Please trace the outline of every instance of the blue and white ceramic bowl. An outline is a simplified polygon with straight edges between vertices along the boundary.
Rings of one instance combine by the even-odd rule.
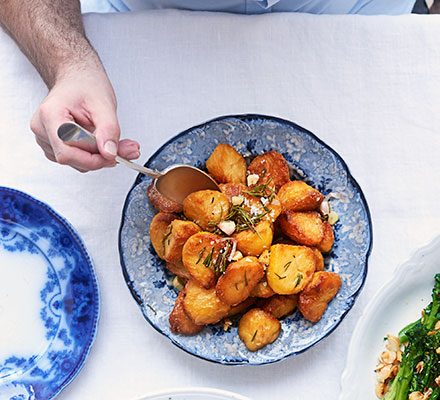
[[[148,167],[161,170],[172,164],[187,164],[203,168],[206,161],[218,143],[225,142],[230,144],[245,156],[254,156],[270,150],[275,150],[282,154],[291,166],[292,178],[304,180],[325,194],[332,192],[339,193],[342,198],[331,200],[331,206],[339,215],[339,220],[334,227],[335,241],[333,249],[325,258],[326,269],[340,274],[343,283],[337,295],[329,305],[322,319],[316,324],[309,323],[297,312],[282,321],[282,332],[275,342],[256,352],[249,352],[239,338],[235,327],[225,332],[219,324],[207,327],[198,335],[189,337],[174,334],[170,330],[168,318],[178,294],[172,285],[172,275],[166,271],[164,262],[157,257],[151,244],[148,232],[150,222],[157,212],[148,201],[147,188],[151,182],[150,178],[139,174],[129,193],[124,206],[119,239],[121,265],[126,281],[143,314],[153,327],[166,336],[175,344],[191,354],[204,359],[224,364],[263,364],[275,362],[306,350],[321,340],[336,328],[353,304],[364,282],[367,272],[367,262],[372,242],[372,231],[370,215],[366,201],[359,186],[350,174],[347,166],[338,154],[311,133],[291,122],[272,117],[254,115],[221,117],[190,129],[174,137],[159,149],[146,163]]]
[[[84,363],[95,337],[99,312],[99,296],[97,283],[91,261],[81,240],[68,222],[45,204],[17,190],[0,187],[0,400],[48,400],[53,398],[77,375]]]

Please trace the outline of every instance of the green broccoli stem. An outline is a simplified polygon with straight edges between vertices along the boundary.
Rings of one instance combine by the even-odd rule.
[[[430,400],[435,400],[439,399],[440,395],[440,387],[438,386],[436,386],[433,390],[433,391],[429,399]]]
[[[408,339],[407,333],[413,328],[416,324],[421,323],[421,319],[418,320],[409,324],[405,327],[398,333],[398,337],[400,341],[400,343],[403,343],[407,341]]]

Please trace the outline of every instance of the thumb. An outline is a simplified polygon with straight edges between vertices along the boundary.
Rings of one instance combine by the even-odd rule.
[[[100,104],[93,107],[93,112],[91,112],[92,121],[94,125],[98,149],[101,155],[106,159],[113,160],[118,152],[118,146],[120,134],[120,129],[116,114],[116,110],[112,105]]]

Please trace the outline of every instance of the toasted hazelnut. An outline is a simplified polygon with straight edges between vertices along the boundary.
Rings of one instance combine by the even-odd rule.
[[[388,350],[392,351],[398,353],[396,352],[400,350],[400,341],[396,336],[389,334],[388,333],[387,338],[388,342],[386,346]]]
[[[424,400],[424,396],[421,392],[417,391],[418,392],[412,392],[409,396],[409,400]]]
[[[391,365],[386,365],[378,372],[377,377],[378,382],[384,382],[389,378],[392,376],[392,370],[393,366]]]
[[[419,374],[423,371],[424,366],[424,362],[422,361],[420,361],[416,366],[416,373]]]
[[[388,364],[392,364],[396,359],[397,354],[393,351],[385,351],[381,353],[380,358],[382,361]]]
[[[388,390],[388,387],[389,385],[383,382],[380,383],[375,386],[375,392],[377,397],[381,399],[382,399]]]

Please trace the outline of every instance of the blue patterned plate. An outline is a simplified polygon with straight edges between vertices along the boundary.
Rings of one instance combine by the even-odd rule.
[[[126,199],[119,235],[120,257],[125,279],[143,314],[153,327],[166,336],[175,344],[189,353],[204,359],[224,364],[262,364],[271,363],[304,351],[320,341],[336,328],[353,304],[366,278],[368,258],[372,241],[372,230],[369,210],[361,189],[349,172],[348,168],[339,155],[311,133],[295,124],[278,118],[256,115],[222,117],[190,129],[174,137],[159,149],[147,162],[147,166],[161,170],[174,163],[193,165],[201,168],[218,143],[227,141],[245,156],[253,156],[271,150],[279,151],[291,166],[292,178],[304,180],[325,194],[335,192],[344,196],[339,199],[331,199],[331,206],[339,215],[339,220],[335,226],[335,246],[325,259],[326,270],[340,273],[343,283],[336,297],[330,304],[321,320],[315,324],[308,322],[297,312],[283,320],[281,334],[275,342],[256,352],[249,352],[239,338],[235,327],[226,332],[219,324],[207,327],[200,334],[188,337],[174,334],[170,331],[168,317],[173,307],[177,294],[172,285],[172,276],[164,269],[164,263],[155,254],[148,235],[149,222],[157,212],[148,201],[147,188],[152,181],[144,175],[138,176]]]
[[[0,399],[23,400],[46,400],[54,398],[78,373],[84,363],[96,334],[99,311],[99,292],[91,261],[81,240],[69,223],[45,204],[21,192],[0,186],[0,394]]]

